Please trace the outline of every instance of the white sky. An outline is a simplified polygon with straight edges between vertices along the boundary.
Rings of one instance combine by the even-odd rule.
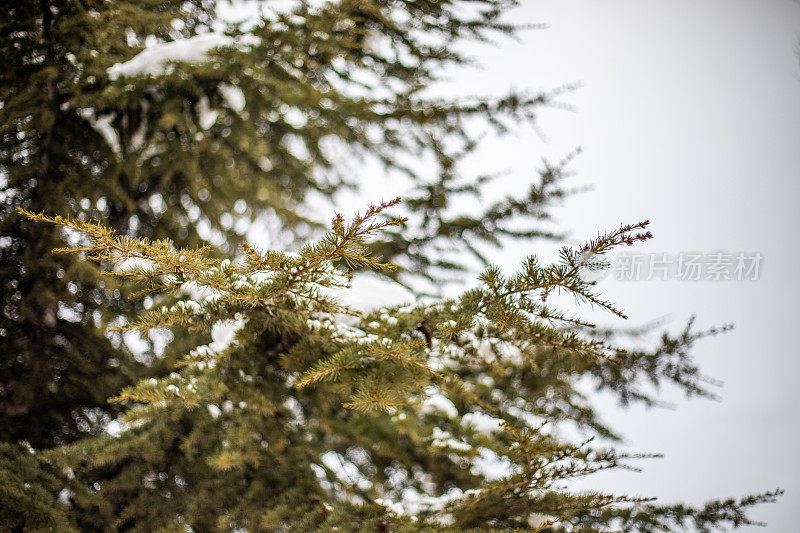
[[[639,324],[670,314],[676,328],[694,312],[701,328],[733,321],[735,331],[700,343],[694,353],[707,373],[724,381],[723,401],[685,400],[673,391],[665,391],[666,398],[679,404],[678,410],[609,410],[608,418],[627,438],[632,450],[665,453],[665,458],[644,463],[644,473],[606,473],[587,480],[586,486],[692,503],[780,487],[788,492],[778,504],[758,507],[753,516],[769,522],[768,531],[797,531],[796,509],[800,503],[800,394],[800,366],[792,333],[797,324],[798,284],[797,280],[800,173],[800,5],[789,0],[630,0],[626,1],[544,0],[525,2],[513,20],[548,24],[550,29],[529,31],[520,43],[504,41],[498,47],[474,49],[485,70],[457,73],[452,86],[496,93],[508,88],[547,88],[578,80],[584,87],[565,98],[577,111],[547,111],[539,124],[546,140],[529,131],[486,145],[478,164],[484,168],[515,167],[515,179],[523,180],[542,154],[556,160],[576,146],[585,149],[574,165],[574,185],[592,184],[595,190],[571,198],[558,213],[560,222],[580,241],[622,223],[650,219],[655,237],[641,251],[677,253],[683,251],[761,251],[765,257],[761,279],[757,282],[603,281],[599,287]],[[496,258],[500,264],[512,269],[522,255],[538,250],[518,246]]]

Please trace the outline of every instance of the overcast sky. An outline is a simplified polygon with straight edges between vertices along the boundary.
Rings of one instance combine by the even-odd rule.
[[[581,240],[622,223],[650,219],[655,238],[639,250],[651,252],[761,252],[764,257],[760,279],[754,282],[616,281],[611,277],[601,282],[602,291],[628,311],[632,322],[643,323],[669,314],[674,328],[695,312],[702,327],[734,322],[735,331],[700,343],[694,353],[708,373],[724,381],[721,402],[683,399],[672,390],[664,395],[678,404],[678,410],[609,410],[609,418],[627,437],[632,450],[665,453],[665,459],[647,462],[643,473],[607,473],[589,480],[586,486],[697,503],[711,497],[737,496],[780,486],[788,491],[779,504],[757,508],[754,516],[769,522],[769,531],[797,531],[796,511],[800,503],[800,364],[795,341],[798,299],[800,156],[800,4],[787,0],[632,0],[626,1],[538,0],[524,2],[515,21],[549,24],[549,29],[528,32],[521,43],[502,42],[501,47],[474,49],[486,69],[458,74],[454,85],[496,93],[505,88],[545,88],[580,80],[584,87],[565,98],[576,110],[544,112],[540,124],[545,139],[530,131],[484,146],[480,163],[488,168],[513,165],[520,180],[543,153],[555,160],[579,144],[585,150],[572,167],[577,171],[574,184],[594,184],[594,190],[569,199],[558,213],[560,222]],[[511,269],[529,249],[516,247],[497,258]]]

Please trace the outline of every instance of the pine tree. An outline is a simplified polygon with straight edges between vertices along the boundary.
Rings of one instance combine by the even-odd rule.
[[[641,381],[673,382],[691,395],[709,394],[707,381],[686,352],[697,339],[716,332],[687,330],[651,351],[627,350],[587,331],[595,328],[573,311],[559,310],[547,300],[561,292],[623,317],[622,312],[598,293],[585,275],[612,249],[650,239],[646,222],[622,226],[575,249],[563,248],[557,264],[541,265],[533,255],[511,276],[489,266],[477,285],[457,298],[420,301],[364,313],[337,301],[359,267],[389,272],[393,266],[370,254],[369,241],[388,228],[401,227],[404,219],[385,215],[396,200],[373,206],[348,220],[337,214],[326,236],[294,253],[258,250],[245,245],[239,261],[213,259],[207,249],[176,248],[172,242],[124,238],[97,224],[25,212],[31,219],[63,226],[84,236],[70,251],[113,266],[112,275],[129,279],[145,290],[179,295],[180,301],[145,313],[126,327],[207,330],[224,321],[233,322],[233,337],[188,351],[166,378],[139,381],[112,400],[126,406],[120,435],[97,437],[47,452],[47,460],[91,472],[114,471],[97,493],[121,529],[288,531],[463,531],[467,530],[600,531],[666,531],[690,525],[703,532],[718,526],[754,524],[745,511],[755,504],[773,501],[781,491],[710,502],[702,507],[656,504],[648,499],[598,492],[572,492],[564,482],[608,468],[632,468],[647,456],[620,453],[613,445],[593,445],[593,437],[615,438],[575,387],[579,377],[592,377],[599,389],[613,391],[624,401],[653,401],[641,388]],[[564,423],[574,423],[590,437],[582,442],[566,441],[556,430]]]
[[[151,298],[129,299],[125,287],[100,277],[96,266],[49,253],[60,242],[57,231],[19,219],[16,207],[102,222],[124,235],[157,239],[168,236],[182,246],[212,245],[218,254],[232,253],[240,243],[251,219],[267,219],[287,240],[307,238],[321,222],[302,207],[307,194],[328,195],[355,184],[353,158],[376,158],[419,189],[415,223],[406,229],[416,242],[412,247],[395,233],[374,246],[386,260],[401,253],[409,259],[408,268],[434,279],[438,270],[459,267],[458,261],[428,266],[430,246],[496,241],[501,233],[548,236],[537,223],[551,202],[562,196],[560,167],[546,167],[525,196],[511,197],[482,213],[455,218],[446,210],[452,196],[481,192],[457,168],[459,157],[476,145],[464,126],[474,119],[488,120],[500,129],[506,120],[529,120],[535,108],[548,103],[553,95],[510,95],[486,101],[443,101],[422,96],[443,67],[468,61],[453,51],[453,43],[514,31],[499,18],[514,2],[503,0],[480,0],[467,12],[463,2],[397,2],[346,0],[315,6],[302,2],[248,27],[221,19],[212,0],[136,0],[31,0],[4,3],[0,15],[0,50],[7,59],[0,74],[0,240],[2,362],[0,366],[0,439],[10,442],[25,440],[36,448],[68,443],[86,434],[98,434],[118,410],[105,399],[142,376],[163,374],[167,361],[196,339],[174,338],[160,356],[158,338],[135,350],[118,334],[106,334],[107,327],[153,303]],[[534,222],[516,233],[498,222],[511,213]],[[417,157],[438,160],[439,173],[414,167]]]
[[[573,386],[584,375],[625,402],[657,402],[641,383],[671,381],[693,395],[711,394],[687,351],[696,340],[714,332],[684,331],[651,350],[625,350],[587,323],[546,303],[559,290],[619,314],[580,274],[609,249],[648,238],[643,225],[624,226],[575,250],[563,249],[561,263],[544,267],[531,257],[514,276],[489,266],[476,287],[453,300],[416,298],[407,305],[364,312],[342,305],[337,296],[365,269],[407,281],[415,276],[437,283],[457,275],[465,263],[433,251],[466,251],[485,261],[485,247],[505,237],[555,237],[540,224],[551,202],[561,198],[565,164],[545,165],[526,190],[470,215],[454,215],[449,207],[457,195],[481,195],[491,177],[466,175],[458,163],[478,145],[471,124],[479,119],[503,132],[508,122],[526,121],[558,95],[509,95],[472,101],[437,100],[423,96],[445,66],[469,61],[455,52],[457,42],[516,31],[501,18],[514,1],[416,1],[345,0],[315,5],[305,2],[251,24],[229,24],[217,15],[215,1],[45,1],[4,4],[0,40],[10,63],[0,77],[0,177],[3,189],[0,257],[3,273],[1,438],[33,444],[3,444],[0,450],[0,526],[9,529],[184,531],[360,530],[369,531],[500,529],[596,531],[611,525],[623,530],[660,531],[691,522],[700,528],[752,523],[744,511],[778,493],[711,502],[704,507],[666,506],[618,495],[571,493],[562,482],[606,468],[627,467],[637,459],[604,447],[562,441],[554,428],[567,421],[613,442],[617,437]],[[396,218],[385,215],[397,202],[382,203],[349,220],[337,216],[321,240],[312,239],[319,226],[305,199],[353,186],[357,158],[374,158],[415,188]],[[243,243],[249,220],[270,220],[288,241],[284,250],[258,250]],[[170,339],[162,354],[152,345],[138,355],[122,339],[132,329]],[[210,334],[225,323],[234,333],[226,343]],[[75,254],[50,254],[64,237]],[[121,432],[104,430],[112,419]]]

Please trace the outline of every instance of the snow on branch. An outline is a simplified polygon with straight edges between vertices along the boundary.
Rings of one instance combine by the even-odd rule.
[[[113,80],[123,76],[156,75],[163,74],[169,64],[175,62],[200,62],[208,59],[208,53],[215,48],[256,44],[260,41],[255,37],[249,35],[238,39],[216,32],[211,32],[169,42],[156,44],[147,48],[126,62],[114,64],[108,70],[109,77]]]

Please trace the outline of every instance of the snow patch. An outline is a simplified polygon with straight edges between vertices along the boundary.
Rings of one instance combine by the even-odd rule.
[[[494,481],[514,473],[515,467],[507,457],[502,457],[493,451],[486,448],[480,448],[478,457],[472,459],[473,465],[470,471],[474,474],[483,476],[489,481]]]
[[[400,516],[407,515],[406,510],[403,504],[399,502],[393,502],[390,500],[382,498],[378,498],[374,500],[377,504],[387,508],[390,511],[396,515]]]
[[[116,131],[111,125],[112,121],[116,118],[116,114],[111,114],[103,115],[98,117],[93,109],[81,109],[77,111],[83,118],[87,120],[93,129],[97,131],[114,153],[118,155],[121,153],[121,145],[119,137]]]
[[[357,486],[360,490],[367,490],[372,487],[372,483],[363,475],[355,464],[344,458],[341,454],[331,451],[321,455],[321,461],[343,482]]]
[[[246,323],[246,319],[242,317],[238,317],[234,320],[227,320],[218,322],[213,325],[211,333],[212,337],[212,342],[209,346],[210,350],[215,353],[219,353],[229,347],[235,338],[236,334]]]
[[[64,488],[59,492],[58,499],[59,503],[67,507],[71,507],[71,498],[74,494],[70,489]]]
[[[239,45],[251,45],[260,41],[251,35],[237,40],[221,33],[212,32],[164,43],[160,43],[150,46],[126,62],[114,64],[107,71],[110,79],[115,80],[122,76],[157,75],[164,73],[168,64],[172,62],[199,62],[207,59],[207,53],[215,48]]]
[[[143,422],[142,420],[131,422],[121,422],[118,418],[107,423],[104,428],[105,432],[110,435],[114,437],[118,437],[124,432],[130,429],[140,426]],[[70,474],[74,477],[74,473]]]
[[[123,425],[117,420],[112,420],[106,425],[105,429],[106,433],[112,436],[117,437],[124,431]]]
[[[219,114],[219,111],[211,109],[208,97],[204,95],[199,100],[196,106],[196,109],[198,117],[198,124],[203,130],[207,130],[215,124]]]
[[[235,111],[241,111],[245,108],[246,100],[244,94],[241,89],[235,86],[226,84],[221,84],[218,89],[229,108]]]
[[[458,412],[453,402],[434,389],[430,388],[425,391],[429,394],[422,402],[421,413],[426,414],[437,412],[442,412],[451,418],[455,418],[458,416]]]
[[[432,444],[435,447],[444,448],[448,448],[459,451],[466,452],[472,450],[472,446],[465,442],[457,440],[448,432],[434,426],[432,435],[433,439]]]
[[[471,412],[466,414],[462,418],[462,423],[475,429],[477,432],[485,434],[491,434],[500,429],[503,420],[485,414],[480,412]]]

